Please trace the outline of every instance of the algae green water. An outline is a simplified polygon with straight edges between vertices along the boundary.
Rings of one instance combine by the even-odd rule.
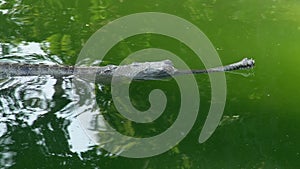
[[[146,110],[150,107],[148,97],[151,90],[158,88],[165,91],[168,101],[164,114],[152,123],[146,124],[135,123],[121,116],[114,107],[109,85],[103,84],[91,85],[83,80],[59,79],[50,76],[36,77],[14,77],[0,80],[0,168],[99,168],[103,169],[126,168],[148,169],[177,168],[181,169],[212,168],[236,169],[241,168],[262,168],[295,169],[300,166],[300,114],[299,105],[300,91],[299,87],[300,39],[300,2],[296,0],[283,1],[277,0],[235,0],[229,1],[211,0],[162,1],[130,0],[89,0],[85,1],[73,0],[60,1],[56,0],[0,0],[0,53],[1,61],[9,62],[58,64],[73,65],[83,46],[92,34],[105,25],[120,17],[139,12],[161,12],[171,14],[182,18],[197,26],[211,41],[218,53],[223,64],[231,63],[246,57],[255,58],[257,67],[250,71],[238,71],[237,74],[226,73],[227,91],[227,101],[221,121],[212,136],[202,144],[198,143],[199,134],[204,124],[211,101],[211,90],[208,75],[196,75],[201,101],[198,117],[192,129],[182,141],[165,153],[147,158],[127,158],[105,151],[101,147],[111,140],[102,136],[100,145],[95,145],[82,129],[77,117],[87,111],[93,114],[85,116],[101,117],[122,134],[135,137],[150,137],[162,133],[170,127],[176,119],[180,105],[180,92],[175,81],[140,81],[132,83],[130,87],[130,95],[132,103],[138,110]],[[170,51],[180,57],[192,68],[204,68],[203,62],[185,44],[173,38],[155,34],[141,34],[122,40],[111,49],[102,61],[92,61],[101,65],[118,64],[133,52],[148,48],[158,48]],[[95,102],[98,107],[90,107]],[[95,96],[88,96],[92,92]],[[116,149],[116,153],[123,150]]]

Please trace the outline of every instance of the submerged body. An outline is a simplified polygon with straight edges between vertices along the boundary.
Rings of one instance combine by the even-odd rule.
[[[216,72],[220,72],[252,68],[255,63],[253,59],[244,58],[242,61],[225,66],[220,67],[201,70],[178,70],[174,67],[172,62],[170,60],[166,60],[155,62],[131,63],[133,64],[119,66],[111,65],[100,67],[92,67],[70,66],[55,65],[33,64],[7,63],[0,63],[0,77],[23,76],[31,76],[50,75],[58,77],[64,76],[77,75],[82,76],[89,75],[93,75],[99,78],[105,78],[120,77],[136,79],[140,80],[159,79],[168,77],[176,75],[191,74],[195,74]]]

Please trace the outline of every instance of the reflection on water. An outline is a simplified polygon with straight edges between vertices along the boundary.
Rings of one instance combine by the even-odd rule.
[[[1,160],[1,166],[8,166],[12,165],[14,160],[15,156],[18,152],[16,152],[11,148],[16,140],[10,136],[11,129],[15,127],[23,127],[32,126],[37,119],[44,114],[48,113],[49,107],[54,106],[51,105],[52,101],[52,96],[54,92],[53,87],[54,82],[55,84],[55,79],[47,77],[42,78],[32,77],[33,78],[28,77],[24,78],[14,78],[3,81],[0,85],[0,110],[1,118],[0,122],[1,126],[1,132],[4,138],[1,142],[1,146],[6,148],[2,151]],[[42,144],[43,140],[37,140],[39,144]]]
[[[45,137],[45,135],[50,134],[46,132],[59,132],[56,130],[63,130],[65,137],[69,135],[70,137],[65,138],[69,143],[71,151],[79,153],[88,149],[90,145],[92,145],[84,132],[80,133],[81,127],[76,118],[77,114],[81,114],[85,112],[92,112],[93,109],[89,106],[93,100],[84,100],[84,103],[80,97],[85,93],[90,93],[89,89],[82,88],[85,86],[80,87],[81,91],[76,91],[76,84],[68,79],[55,79],[49,76],[44,76],[40,77],[18,77],[2,80],[0,87],[0,117],[1,135],[3,139],[1,139],[1,147],[6,148],[2,151],[1,160],[1,166],[6,166],[10,165],[9,161],[13,162],[15,157],[19,150],[13,148],[15,142],[19,142],[21,138],[17,137],[11,136],[10,132],[14,132],[14,129],[18,130],[23,128],[26,129],[30,129],[31,134],[36,135],[34,141],[38,145],[42,146],[46,149],[44,153],[56,153],[51,151],[51,147],[44,147],[49,145],[49,138]],[[55,127],[56,119],[64,119],[62,125],[66,128]],[[50,145],[57,144],[61,142],[53,140],[54,142],[50,143]],[[40,124],[42,120],[46,120],[44,126]],[[52,113],[53,117],[48,119],[47,116]],[[55,109],[60,106],[59,110]],[[42,128],[47,128],[46,130]]]
[[[1,83],[0,89],[2,94],[0,98],[1,104],[0,109],[2,117],[1,120],[7,122],[11,125],[32,125],[35,120],[41,115],[48,112],[51,105],[52,98],[54,91],[53,86],[56,80],[46,76],[47,77],[43,77],[37,78],[38,77],[13,78],[6,80]]]
[[[87,135],[90,130],[91,122],[95,118],[95,114],[99,114],[99,109],[95,103],[95,96],[92,95],[94,89],[91,84],[81,80],[68,78],[56,79],[50,76],[43,76],[39,77],[33,76],[27,77],[13,77],[6,79],[2,79],[0,85],[0,148],[0,166],[7,167],[14,165],[15,160],[22,149],[30,149],[30,143],[32,147],[40,147],[45,155],[54,155],[69,156],[67,152],[71,152],[79,154],[91,149],[96,143]],[[1,61],[8,62],[55,64],[63,62],[54,56],[50,58],[46,57],[39,43],[25,43],[18,46],[12,46],[8,44],[2,44],[2,56]],[[63,134],[60,136],[51,136],[53,132]],[[31,143],[25,140],[22,144],[21,140],[27,138],[31,139]],[[17,132],[19,135],[12,135],[11,132]]]

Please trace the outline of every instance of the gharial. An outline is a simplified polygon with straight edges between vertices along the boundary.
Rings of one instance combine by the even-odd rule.
[[[121,77],[130,78],[138,80],[143,80],[162,79],[168,77],[179,75],[190,74],[196,74],[216,72],[223,72],[235,70],[254,68],[255,62],[253,59],[245,58],[238,62],[224,66],[199,70],[179,70],[174,67],[172,61],[168,60],[159,61],[151,62],[133,63],[131,64],[118,66],[114,65],[110,65],[101,67],[94,66],[90,67],[80,66],[70,66],[56,65],[34,64],[11,63],[5,62],[0,63],[0,77],[23,76],[33,76],[48,75],[59,76],[80,75],[78,76],[92,75],[96,76],[101,79],[110,79],[114,76],[115,77]]]

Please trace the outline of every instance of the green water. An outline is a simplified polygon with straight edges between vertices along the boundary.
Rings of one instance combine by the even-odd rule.
[[[199,144],[198,137],[209,109],[211,98],[211,90],[208,75],[195,75],[201,97],[201,104],[196,122],[187,136],[178,144],[170,150],[157,156],[137,159],[122,157],[109,153],[83,136],[76,122],[77,115],[86,112],[91,112],[95,115],[101,115],[116,129],[123,134],[136,137],[150,137],[163,132],[169,128],[176,119],[180,105],[180,94],[175,81],[148,81],[134,82],[130,88],[131,102],[138,110],[147,110],[149,106],[148,96],[150,91],[156,88],[162,89],[167,95],[168,103],[164,114],[155,121],[148,124],[135,123],[119,115],[111,100],[110,85],[104,84],[90,85],[83,81],[72,81],[68,78],[58,79],[49,76],[41,77],[16,77],[0,80],[0,168],[99,168],[103,169],[122,168],[159,169],[163,168],[194,169],[220,168],[229,169],[241,168],[286,169],[297,169],[300,165],[300,111],[298,105],[300,93],[299,85],[300,41],[300,2],[296,0],[283,1],[279,0],[239,0],[225,1],[215,0],[157,1],[135,0],[127,1],[91,0],[87,1],[71,0],[42,0],[38,1],[30,0],[0,0],[0,56],[2,61],[52,64],[57,63],[69,65],[75,64],[78,55],[84,44],[93,33],[106,24],[120,17],[139,12],[160,12],[172,14],[187,20],[203,31],[213,44],[224,64],[235,62],[245,57],[253,57],[256,61],[256,67],[250,71],[238,71],[251,76],[245,77],[239,74],[226,73],[227,91],[227,101],[221,122],[211,137],[205,143]],[[203,68],[203,64],[189,48],[178,40],[160,35],[142,34],[121,41],[110,50],[101,64],[118,64],[127,56],[136,51],[147,48],[160,48],[170,51],[179,56],[192,68]],[[90,104],[97,102],[98,107],[91,109]],[[95,93],[95,99],[89,96],[88,93]],[[105,146],[105,141],[109,137],[100,144]]]

